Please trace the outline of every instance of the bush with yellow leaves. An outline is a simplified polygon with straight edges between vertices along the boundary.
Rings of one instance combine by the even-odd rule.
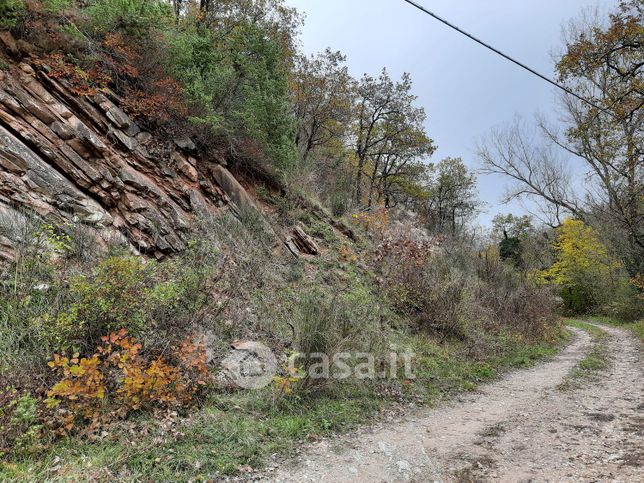
[[[123,418],[133,411],[141,409],[170,408],[175,409],[190,406],[209,381],[209,373],[203,344],[186,340],[170,351],[167,357],[160,355],[153,357],[144,355],[143,346],[133,337],[129,337],[126,329],[102,337],[102,344],[91,357],[81,357],[78,353],[69,358],[55,354],[49,365],[60,378],[47,393],[46,405],[49,410],[45,422],[49,428],[60,434],[68,433],[80,424],[89,423],[90,430],[115,418]]]

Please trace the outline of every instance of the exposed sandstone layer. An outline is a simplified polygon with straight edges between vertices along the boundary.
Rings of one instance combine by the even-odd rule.
[[[119,237],[137,250],[160,258],[183,249],[191,225],[200,211],[215,212],[231,202],[239,203],[250,199],[243,188],[226,168],[210,160],[198,159],[189,139],[162,140],[145,131],[119,107],[117,97],[110,93],[85,96],[74,95],[63,81],[50,78],[45,69],[27,59],[5,71],[0,71],[0,211],[8,212],[19,208],[32,210],[42,215],[52,215],[68,221],[80,222],[95,226],[102,239]]]

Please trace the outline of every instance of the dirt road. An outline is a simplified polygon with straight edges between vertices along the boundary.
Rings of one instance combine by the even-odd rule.
[[[639,342],[622,329],[604,328],[611,335],[607,342],[611,360],[610,366],[595,379],[584,382],[580,389],[562,391],[556,387],[592,347],[590,336],[576,329],[573,342],[554,359],[531,369],[517,372],[437,410],[424,410],[404,418],[395,424],[381,424],[347,437],[318,443],[296,461],[265,477],[265,481],[370,482],[411,481],[415,482],[480,481],[528,482],[603,481],[644,482],[644,360]]]

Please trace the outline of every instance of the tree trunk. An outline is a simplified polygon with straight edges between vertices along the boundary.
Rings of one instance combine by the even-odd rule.
[[[364,159],[361,155],[358,159],[358,163],[355,184],[355,200],[356,206],[360,206],[362,201],[362,181],[364,166]]]

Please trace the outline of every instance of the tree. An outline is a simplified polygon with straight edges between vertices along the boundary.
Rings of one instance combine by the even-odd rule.
[[[604,302],[619,278],[618,270],[622,265],[609,255],[607,248],[600,240],[595,230],[580,220],[566,219],[557,230],[557,237],[552,246],[556,256],[554,264],[540,274],[541,279],[559,286],[567,311],[574,313],[587,313],[597,308]]]
[[[492,219],[492,235],[495,240],[501,240],[507,238],[516,238],[520,240],[524,240],[530,236],[534,230],[532,216],[528,215],[517,216],[510,213],[506,215],[498,214]]]
[[[524,268],[524,242],[531,236],[533,232],[532,218],[528,215],[518,216],[511,214],[506,215],[498,214],[492,219],[493,227],[492,233],[494,238],[498,240],[499,250],[499,255],[502,260],[511,262],[516,268]]]
[[[212,134],[225,142],[230,156],[239,162],[254,162],[253,169],[262,170],[267,167],[256,165],[263,159],[270,160],[270,166],[280,171],[288,170],[296,158],[293,141],[294,121],[291,111],[288,81],[292,60],[293,43],[300,19],[293,9],[286,8],[282,0],[225,0],[208,4],[206,13],[194,21],[187,19],[182,27],[168,34],[172,52],[172,72],[181,81],[192,101],[199,109],[199,114],[191,116],[191,120],[209,127]]]
[[[357,89],[358,97],[353,131],[354,143],[354,152],[356,167],[354,198],[356,205],[363,205],[363,182],[368,181],[368,195],[367,206],[372,203],[375,188],[383,178],[401,175],[401,168],[413,160],[431,154],[434,149],[433,142],[425,134],[423,125],[426,115],[423,108],[413,106],[416,98],[411,92],[412,83],[410,75],[405,72],[400,82],[393,82],[384,68],[378,78],[366,75],[359,81]],[[368,167],[371,173],[366,173]]]
[[[510,262],[525,274],[535,271],[539,271],[551,266],[553,262],[551,246],[552,234],[552,229],[543,225],[536,225],[531,215],[518,216],[511,214],[506,215],[500,214],[493,217],[491,234],[492,240],[498,243],[500,257]]]
[[[549,144],[536,141],[518,122],[507,131],[494,133],[478,151],[487,172],[504,174],[518,181],[518,188],[510,193],[510,197],[529,195],[548,202],[554,224],[567,214],[587,221],[612,220],[612,230],[619,229],[627,243],[618,247],[630,273],[634,274],[641,270],[644,256],[644,17],[640,0],[621,1],[617,9],[605,22],[596,15],[583,15],[566,29],[565,51],[556,64],[560,82],[588,102],[567,94],[562,95],[561,100],[567,126],[562,134],[542,120],[538,125]],[[588,170],[584,196],[576,195],[571,187],[570,178],[554,147],[583,160]]]
[[[562,104],[568,116],[569,126],[563,137],[544,127],[551,140],[570,153],[584,160],[589,167],[601,191],[598,195],[589,192],[588,197],[593,210],[606,213],[619,222],[629,241],[631,253],[642,261],[644,254],[644,18],[641,0],[622,1],[605,25],[597,17],[572,24],[567,30],[566,51],[557,64],[560,80],[570,88],[603,110],[598,109],[570,96],[563,96]]]
[[[180,18],[182,10],[183,4],[183,0],[172,0],[172,2],[174,14],[177,20]]]
[[[417,186],[417,181],[424,170],[421,164],[423,159],[430,155],[434,149],[431,141],[422,128],[411,127],[382,143],[379,150],[370,157],[368,183],[368,193],[367,206],[371,207],[374,201],[384,201],[385,207],[395,206],[400,200],[398,196],[402,190],[406,195]]]
[[[456,235],[460,233],[469,219],[475,214],[480,203],[477,197],[476,188],[476,176],[468,170],[461,158],[446,158],[436,164],[428,165],[424,176],[424,180],[421,184],[426,193],[425,199],[421,201],[418,209],[424,219],[428,229],[434,232]]]
[[[320,147],[344,141],[347,125],[349,124],[354,100],[354,83],[345,64],[346,56],[328,49],[322,53],[312,57],[298,56],[294,70],[291,76],[290,88],[294,112],[297,123],[296,144],[302,159],[306,160],[312,151]]]
[[[378,202],[382,202],[387,209],[401,204],[411,206],[416,203],[427,199],[427,192],[421,184],[427,168],[420,157],[416,158],[409,157],[387,156],[381,164],[374,169],[370,182],[370,191],[368,204],[370,205],[374,198]]]
[[[287,6],[285,0],[200,0],[201,19],[210,28],[218,31],[225,35],[231,33],[241,24],[248,24],[253,25],[264,32],[266,36],[279,45],[284,59],[288,59],[289,66],[296,52],[296,38],[303,21],[303,17],[295,8]]]
[[[553,227],[558,226],[565,217],[572,215],[583,218],[582,202],[571,186],[571,176],[561,155],[550,142],[537,136],[535,132],[529,128],[521,118],[517,117],[511,125],[505,128],[495,128],[478,148],[477,153],[483,165],[482,172],[489,174],[500,174],[509,178],[516,182],[509,189],[504,198],[505,202],[526,197],[535,200],[539,204],[547,223]]]

